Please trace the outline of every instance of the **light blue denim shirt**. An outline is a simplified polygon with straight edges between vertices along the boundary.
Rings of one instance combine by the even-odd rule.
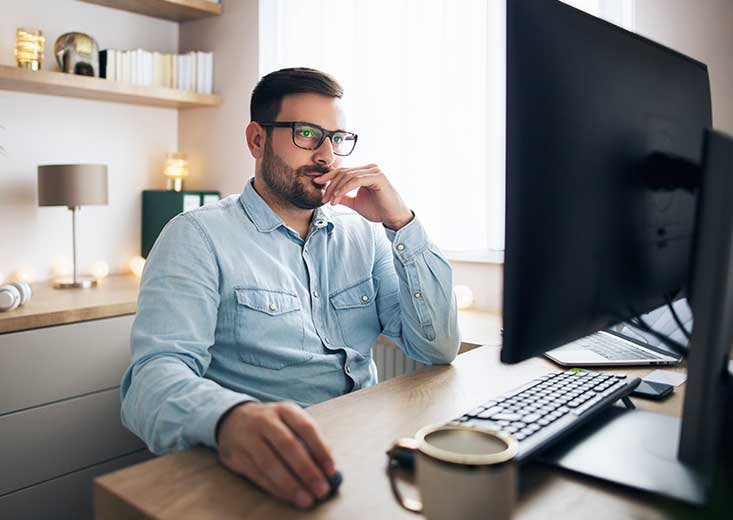
[[[397,232],[370,222],[348,208],[325,206],[316,210],[305,241],[283,222],[254,190],[250,180],[242,194],[180,215],[170,221],[155,243],[144,268],[131,340],[132,362],[121,383],[122,421],[157,454],[201,444],[216,448],[216,428],[219,418],[234,405],[249,400],[273,401],[292,400],[304,407],[378,382],[370,348],[381,333],[395,342],[407,356],[426,364],[452,362],[460,343],[450,265],[428,238],[417,217]]]

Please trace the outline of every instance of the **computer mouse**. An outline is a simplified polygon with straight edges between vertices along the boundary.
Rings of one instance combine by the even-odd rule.
[[[325,499],[327,499],[333,496],[338,490],[343,481],[343,477],[341,472],[337,470],[333,476],[327,478],[329,485],[330,489],[328,494]]]

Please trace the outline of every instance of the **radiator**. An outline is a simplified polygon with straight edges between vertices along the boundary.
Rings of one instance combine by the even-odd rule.
[[[405,356],[399,348],[388,344],[380,337],[373,347],[372,352],[374,361],[377,367],[379,379],[380,382],[387,380],[402,374],[413,372],[425,364],[413,360]]]

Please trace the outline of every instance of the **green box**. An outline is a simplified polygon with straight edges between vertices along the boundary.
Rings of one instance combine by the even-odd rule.
[[[170,190],[143,190],[142,195],[142,241],[141,256],[146,259],[161,230],[172,218],[181,213],[220,199],[220,191],[183,191],[179,192]]]

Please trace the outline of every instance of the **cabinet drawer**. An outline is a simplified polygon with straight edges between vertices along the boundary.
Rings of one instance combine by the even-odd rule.
[[[108,388],[119,386],[122,375],[130,361],[130,334],[134,315],[130,315],[5,334],[0,335],[0,415],[22,409]]]
[[[123,427],[120,420],[119,388],[106,391],[5,415],[0,417],[0,459],[2,466],[0,473],[0,495],[45,480],[139,450],[145,446],[139,439]]]
[[[27,488],[5,496],[0,496],[0,518],[18,520],[56,520],[60,519],[93,520],[93,512],[92,496],[93,486],[93,478],[149,459],[153,456],[146,450],[122,457]]]

